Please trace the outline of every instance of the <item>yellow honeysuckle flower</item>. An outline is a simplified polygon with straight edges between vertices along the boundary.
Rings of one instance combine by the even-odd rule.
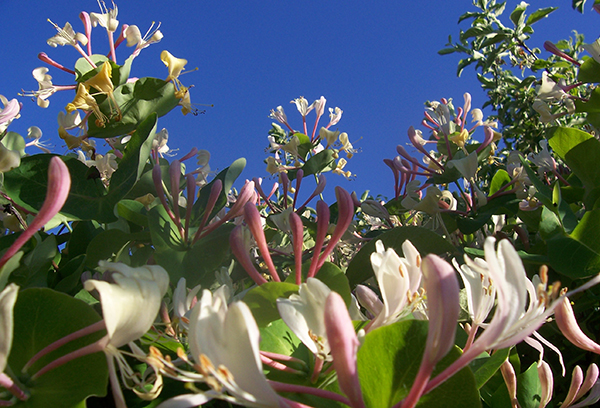
[[[103,94],[107,95],[112,115],[113,107],[117,111],[116,120],[119,121],[122,115],[117,102],[114,96],[114,85],[111,79],[112,75],[112,65],[108,60],[103,63],[99,72],[95,76],[84,82],[85,87],[89,90],[91,86]]]
[[[76,95],[73,101],[67,105],[65,109],[69,114],[78,109],[93,112],[96,117],[96,125],[99,127],[104,127],[106,122],[108,119],[101,111],[94,97],[90,95],[84,84],[80,83],[78,86]]]
[[[469,138],[470,137],[469,132],[465,129],[463,129],[460,133],[456,133],[455,135],[450,137],[450,140],[455,143],[455,144],[461,148],[463,148],[466,142]]]
[[[188,61],[185,59],[175,57],[170,53],[166,50],[163,50],[161,54],[161,59],[166,66],[168,67],[169,73],[166,81],[173,81],[176,85],[180,85],[180,83],[177,79],[183,70]]]
[[[81,138],[69,134],[61,125],[58,130],[59,137],[64,140],[66,144],[68,149],[72,150],[78,148],[80,148],[85,151],[94,150],[93,146]]]

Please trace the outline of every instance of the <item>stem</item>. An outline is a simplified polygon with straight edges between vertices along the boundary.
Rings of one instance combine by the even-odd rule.
[[[345,397],[339,394],[329,391],[306,386],[297,385],[284,383],[268,380],[269,384],[275,391],[282,392],[288,392],[295,393],[308,394],[327,399],[340,402],[346,405],[351,406],[350,401]]]
[[[96,332],[100,330],[106,329],[105,321],[102,320],[98,322],[70,334],[50,344],[40,351],[29,360],[25,365],[22,370],[23,373],[37,361],[42,357],[49,353],[74,340],[85,336],[92,333]]]
[[[273,360],[268,357],[261,355],[261,360],[263,364],[274,369],[288,373],[293,374],[299,375],[303,375],[304,373],[302,371],[294,369],[283,364],[279,362]]]
[[[323,367],[324,363],[324,359],[321,358],[315,355],[315,361],[313,369],[313,373],[311,377],[311,382],[314,383],[316,382]]]
[[[15,384],[13,380],[7,375],[4,373],[0,373],[0,387],[2,387],[9,391],[13,395],[17,398],[22,401],[26,401],[29,397],[19,386]],[[14,405],[10,401],[9,404],[4,404],[3,405],[4,401],[0,401],[0,406],[5,406]]]
[[[108,335],[89,345],[77,350],[67,354],[59,358],[48,364],[41,369],[30,378],[34,379],[34,380],[38,378],[42,375],[71,361],[77,358],[81,357],[98,352],[103,351],[109,343],[110,339]]]

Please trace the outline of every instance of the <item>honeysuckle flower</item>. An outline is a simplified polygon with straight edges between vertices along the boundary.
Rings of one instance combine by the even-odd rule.
[[[48,181],[46,198],[34,220],[30,223],[25,231],[20,235],[3,255],[0,259],[0,268],[39,230],[59,212],[67,199],[71,184],[71,180],[68,168],[60,158],[56,157],[52,157],[48,169]]]
[[[484,267],[480,268],[477,272],[465,264],[459,265],[457,261],[453,258],[453,264],[461,277],[464,284],[467,300],[468,310],[472,321],[470,330],[475,334],[479,326],[484,323],[495,303],[496,286],[493,285],[489,275],[489,271]],[[474,263],[480,260],[475,258]]]
[[[13,333],[13,310],[17,298],[19,287],[13,283],[11,283],[0,292],[0,332],[3,334],[0,337],[0,373],[3,373],[6,367],[9,354],[12,347]]]
[[[100,296],[103,316],[110,341],[108,345],[115,349],[140,338],[150,329],[158,313],[162,299],[168,287],[169,277],[166,271],[159,265],[147,265],[137,268],[133,268],[121,263],[114,263],[102,261],[98,264],[100,271],[108,275],[111,282],[92,279],[87,280],[84,284],[84,288],[89,291],[96,290]]]
[[[51,76],[46,73],[50,70],[45,67],[38,67],[31,72],[34,78],[38,83],[39,88],[37,92],[25,93],[24,92],[23,96],[31,96],[36,97],[37,101],[37,105],[43,108],[47,108],[49,104],[48,98],[57,91],[57,88],[53,85]]]
[[[289,126],[287,122],[287,117],[284,110],[282,106],[278,106],[275,111],[272,109],[270,113],[269,118],[277,120],[278,122],[287,126]]]
[[[310,351],[323,360],[331,361],[330,349],[324,320],[326,300],[331,291],[326,285],[316,278],[308,278],[306,282],[300,285],[298,294],[293,294],[287,299],[281,298],[277,300],[277,308],[283,320],[305,345]]]
[[[125,30],[125,36],[127,43],[127,47],[135,46],[137,52],[144,48],[145,48],[154,43],[160,42],[163,37],[163,33],[159,30],[160,22],[157,27],[153,30],[154,23],[143,37],[140,31],[136,25],[132,25],[128,26]]]
[[[260,334],[254,318],[247,305],[242,302],[235,302],[228,306],[224,298],[204,289],[202,297],[192,310],[190,317],[188,340],[192,357],[196,362],[201,374],[205,376],[207,385],[213,389],[203,394],[207,396],[219,398],[247,406],[258,407],[278,407],[283,406],[282,400],[269,385],[263,372],[259,348]],[[192,393],[188,398],[198,398]]]
[[[340,121],[343,112],[340,108],[336,107],[334,108],[336,109],[329,108],[330,115],[330,121],[326,128],[328,128],[336,124]]]
[[[325,128],[321,128],[319,132],[319,136],[321,140],[325,140],[327,141],[327,145],[330,146],[334,144],[337,140],[340,133],[339,131],[329,131],[329,130]]]
[[[556,163],[554,159],[550,153],[548,149],[548,140],[541,140],[539,143],[541,150],[538,154],[529,154],[527,158],[538,167],[537,172],[541,176],[547,172],[554,172],[556,169]]]
[[[0,100],[3,104],[3,108],[0,112],[0,134],[4,133],[8,126],[14,119],[19,118],[20,114],[21,104],[15,99],[11,99],[9,102],[8,99],[2,95],[0,95]]]
[[[50,150],[46,147],[47,145],[40,141],[42,136],[42,132],[40,128],[36,126],[32,126],[27,129],[27,138],[34,139],[26,144],[26,147],[33,146],[37,147],[45,153],[50,153]]]
[[[111,32],[115,32],[118,28],[119,22],[116,18],[118,14],[118,9],[114,2],[112,3],[113,7],[112,9],[108,9],[103,1],[98,4],[100,4],[102,13],[90,13],[90,19],[93,27],[100,26],[107,29],[107,31]]]
[[[553,392],[553,376],[550,367],[546,362],[542,360],[537,368],[542,390],[540,398],[539,408],[544,408],[549,403],[552,398]]]
[[[565,408],[569,407],[574,408],[589,406],[595,404],[600,398],[600,391],[599,370],[596,364],[593,363],[589,366],[584,379],[583,370],[578,366],[575,367],[573,371],[570,387],[567,395],[561,405],[561,408]],[[574,405],[575,402],[583,397],[589,390],[590,392],[587,398]]]
[[[341,150],[345,151],[348,159],[352,158],[354,154],[355,152],[356,154],[356,149],[354,149],[352,145],[349,141],[348,136],[346,132],[342,132],[339,136],[339,139],[342,145],[342,146]]]
[[[343,158],[340,158],[337,163],[336,168],[332,170],[332,173],[344,176],[344,177],[348,178],[352,177],[352,175],[351,171],[343,171],[344,168],[347,163],[347,160]]]
[[[450,140],[455,143],[458,147],[463,148],[465,147],[466,142],[470,137],[470,135],[467,129],[463,129],[459,132],[456,132],[453,136],[449,137]]]
[[[176,58],[170,53],[166,50],[161,51],[161,61],[167,66],[168,70],[168,75],[166,81],[172,81],[174,84],[177,91],[176,94],[177,96],[177,92],[181,92],[181,88],[184,88],[180,81],[178,79],[188,61],[186,59]],[[183,97],[184,95],[179,96]]]
[[[188,292],[186,285],[186,279],[181,277],[173,293],[173,310],[179,324],[186,330],[189,328],[189,318],[192,308],[196,302],[196,296],[201,289],[201,285],[197,285]]]
[[[308,101],[302,96],[300,97],[295,99],[289,102],[295,104],[302,117],[305,118],[308,113],[313,109],[315,104],[308,105]]]
[[[600,354],[600,345],[595,342],[586,335],[580,328],[575,317],[571,304],[568,298],[564,297],[559,303],[554,312],[555,312],[556,323],[563,334],[571,343],[584,350],[592,352],[596,354]]]
[[[106,122],[108,119],[101,111],[94,97],[90,95],[84,84],[80,83],[79,82],[76,95],[73,101],[65,106],[65,110],[69,113],[71,113],[78,109],[88,112],[93,112],[96,117],[96,125],[99,127],[104,127]]]
[[[430,253],[423,260],[421,269],[423,273],[429,319],[429,326],[425,348],[420,367],[409,393],[402,403],[403,408],[413,408],[423,394],[435,366],[453,347],[458,317],[460,312],[459,297],[459,287],[455,272],[451,265],[436,255]]]
[[[62,111],[58,113],[57,122],[58,120],[59,127],[61,127],[65,130],[70,130],[80,126],[82,122],[79,112],[75,110],[69,113],[66,113]]]
[[[87,37],[81,33],[75,33],[70,23],[67,22],[62,29],[57,25],[48,19],[48,21],[55,27],[58,32],[56,35],[47,40],[47,44],[53,47],[68,45],[76,47],[80,43],[86,45],[88,41]]]
[[[279,173],[280,171],[281,166],[279,162],[273,157],[267,157],[266,161],[267,165],[266,171],[270,173],[272,175]]]
[[[558,101],[568,97],[568,94],[564,91],[562,87],[551,79],[546,71],[543,71],[542,76],[542,81],[537,91],[537,98],[545,102]]]
[[[109,61],[105,61],[102,65],[100,71],[96,75],[84,82],[85,87],[88,91],[92,87],[99,91],[100,94],[106,95],[112,112],[113,108],[117,112],[116,117],[117,122],[121,119],[121,114],[120,109],[114,95],[114,85],[111,78],[112,76],[112,66]]]
[[[336,371],[339,387],[349,399],[351,408],[361,408],[365,406],[362,396],[359,378],[357,368],[357,352],[359,345],[359,341],[356,334],[346,306],[341,296],[335,292],[330,292],[326,299],[325,308],[324,321],[327,337],[331,340],[330,344],[333,361],[333,365]]]
[[[555,117],[552,113],[547,103],[539,99],[535,99],[531,107],[540,115],[540,121],[543,123],[549,123],[555,120]]]
[[[476,272],[481,272],[489,275],[492,282],[496,287],[497,304],[494,315],[483,332],[463,354],[442,373],[430,382],[427,391],[431,390],[467,364],[482,352],[488,350],[510,347],[524,340],[540,327],[563,301],[564,295],[559,296],[560,285],[556,284],[547,289],[547,275],[542,274],[542,279],[535,279],[536,287],[527,277],[520,257],[508,240],[501,240],[496,251],[495,247],[496,239],[489,236],[484,243],[485,261],[474,262],[466,257],[467,265]],[[598,283],[600,277],[596,277],[577,289],[579,291]]]
[[[598,39],[592,43],[588,44],[582,44],[582,48],[590,54],[590,55],[595,61],[600,63],[600,38]]]
[[[402,245],[403,252],[408,255],[409,259],[399,257],[391,247],[386,250],[381,241],[376,241],[376,251],[371,254],[371,262],[380,290],[383,303],[383,307],[369,326],[367,331],[371,331],[379,327],[393,323],[406,316],[412,312],[410,307],[414,300],[414,295],[421,283],[420,254],[409,241],[405,241]]]
[[[21,157],[19,152],[6,148],[2,142],[0,142],[0,173],[9,171],[19,166],[21,161]]]

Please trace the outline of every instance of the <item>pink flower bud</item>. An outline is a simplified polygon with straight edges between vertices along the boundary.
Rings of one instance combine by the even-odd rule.
[[[333,359],[333,365],[336,371],[340,388],[349,399],[353,408],[361,407],[365,407],[362,396],[360,384],[357,369],[357,352],[359,344],[354,328],[344,301],[340,295],[332,291],[327,298],[325,306],[325,325]]]
[[[573,344],[582,349],[598,354],[600,354],[600,345],[591,340],[580,328],[576,320],[572,307],[568,298],[566,296],[554,310],[557,325],[565,337]]]

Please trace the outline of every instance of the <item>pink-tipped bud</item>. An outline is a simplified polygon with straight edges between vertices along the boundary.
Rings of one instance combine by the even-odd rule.
[[[304,240],[303,233],[303,224],[301,218],[295,212],[291,212],[289,216],[289,223],[292,234],[293,241],[293,245],[295,261],[296,284],[299,285],[301,284],[302,272],[302,252]]]
[[[503,364],[501,365],[500,370],[508,391],[509,397],[511,401],[511,408],[518,408],[519,404],[517,398],[517,379],[516,374],[512,365],[508,360],[505,360]]]
[[[383,304],[375,292],[368,287],[364,285],[356,285],[355,294],[357,299],[362,307],[366,309],[372,317],[378,316],[383,308]]]
[[[595,353],[600,355],[600,345],[596,343],[592,340],[582,331],[577,322],[568,297],[564,297],[554,311],[557,325],[565,337],[572,343],[581,349]]]
[[[58,157],[53,157],[50,161],[48,172],[48,181],[46,198],[40,210],[28,227],[14,242],[4,254],[0,260],[0,268],[39,230],[58,213],[65,203],[68,196],[71,184],[71,180],[68,168],[62,160]]]
[[[494,136],[494,132],[491,127],[485,125],[484,130],[485,138],[481,145],[477,148],[476,152],[479,153],[487,147],[493,140]]]
[[[360,408],[365,407],[362,396],[359,378],[357,368],[357,352],[359,344],[352,322],[345,304],[341,296],[337,293],[332,291],[327,297],[325,305],[325,326],[333,360],[333,365],[337,373],[338,383],[341,390],[348,398],[353,408]]]
[[[541,397],[539,405],[539,408],[545,408],[552,398],[553,392],[553,375],[549,365],[545,361],[541,360],[537,368],[538,372],[538,376],[540,380],[541,386]]]
[[[229,241],[232,252],[238,261],[257,285],[263,284],[267,282],[265,278],[257,271],[249,254],[249,245],[250,235],[242,225],[237,225],[232,232]]]
[[[576,401],[581,398],[589,391],[594,387],[598,388],[598,384],[599,370],[596,364],[592,363],[588,368],[585,378],[575,398]]]
[[[248,201],[244,206],[244,218],[257,244],[258,248],[269,271],[274,281],[279,282],[280,280],[270,254],[263,228],[260,214],[254,203]]]

